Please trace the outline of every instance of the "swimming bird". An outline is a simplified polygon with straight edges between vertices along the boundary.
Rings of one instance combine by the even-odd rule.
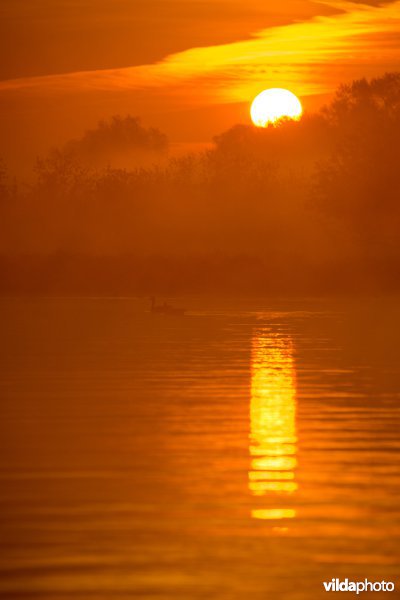
[[[163,314],[175,316],[184,316],[186,309],[174,307],[164,301],[164,303],[160,305],[156,304],[155,296],[151,296],[151,303],[150,312],[153,313]]]

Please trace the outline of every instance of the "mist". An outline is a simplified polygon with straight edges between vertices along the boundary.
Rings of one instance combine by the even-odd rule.
[[[0,167],[1,259],[2,293],[126,293],[213,291],[223,292],[322,293],[398,290],[400,269],[400,252],[398,248],[400,180],[396,150],[400,132],[400,73],[393,73],[368,81],[364,79],[340,87],[331,103],[317,113],[305,114],[300,121],[283,120],[264,129],[239,124],[214,139],[212,149],[176,158],[168,158],[168,139],[155,128],[145,129],[137,118],[116,115],[37,160],[34,178],[29,184],[8,174],[6,156]]]

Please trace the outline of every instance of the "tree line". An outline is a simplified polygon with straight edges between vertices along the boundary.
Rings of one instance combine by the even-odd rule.
[[[51,290],[55,280],[67,290],[83,284],[83,270],[94,288],[141,291],[160,289],[221,290],[332,292],[350,289],[397,289],[400,260],[398,237],[400,222],[400,179],[397,154],[400,135],[400,73],[392,73],[370,80],[361,79],[340,87],[331,103],[315,114],[305,114],[300,121],[281,120],[277,125],[261,129],[239,124],[216,138],[212,150],[168,160],[168,140],[159,130],[143,128],[138,119],[117,116],[37,161],[34,180],[27,185],[9,178],[4,164],[0,162],[1,266],[5,288],[24,284],[34,290],[35,271]],[[120,165],[129,158],[129,166]],[[23,265],[31,265],[29,274]],[[12,272],[19,280],[13,283]]]

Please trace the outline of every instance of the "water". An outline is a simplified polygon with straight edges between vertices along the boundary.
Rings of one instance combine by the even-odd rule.
[[[395,300],[367,300],[351,302],[185,300],[190,312],[183,319],[146,313],[146,301],[134,299],[4,299],[0,301],[2,328],[1,370],[0,513],[1,552],[0,593],[5,598],[108,600],[127,598],[178,600],[306,599],[326,597],[321,582],[336,578],[398,581],[400,518],[400,360],[399,333],[400,311]]]

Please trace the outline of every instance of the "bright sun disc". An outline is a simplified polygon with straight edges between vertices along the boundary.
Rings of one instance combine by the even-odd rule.
[[[251,117],[254,124],[259,127],[265,127],[269,124],[274,123],[284,117],[297,120],[301,117],[303,110],[299,99],[293,93],[288,90],[279,88],[271,88],[260,93],[254,100],[251,106]]]

